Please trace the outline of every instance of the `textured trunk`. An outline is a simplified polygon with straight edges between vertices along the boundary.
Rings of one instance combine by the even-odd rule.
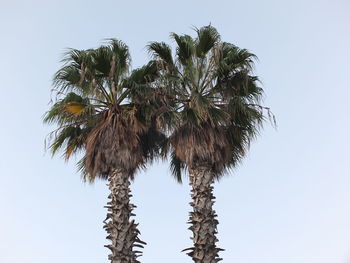
[[[132,195],[130,193],[130,180],[128,174],[116,170],[111,173],[108,179],[109,181],[109,187],[110,193],[108,197],[110,200],[107,204],[106,208],[108,209],[107,217],[105,221],[105,228],[108,234],[107,239],[111,240],[111,244],[105,246],[111,250],[111,253],[108,258],[113,263],[138,263],[137,257],[143,253],[140,251],[134,250],[135,247],[139,247],[143,248],[143,243],[138,237],[139,231],[137,228],[137,224],[130,218],[135,215],[131,212],[135,206],[129,202]]]
[[[210,169],[205,167],[197,167],[194,169],[190,169],[190,184],[192,187],[191,193],[192,201],[190,204],[194,210],[190,214],[189,224],[191,224],[190,230],[194,233],[192,238],[194,246],[192,248],[186,249],[191,251],[187,254],[192,258],[195,263],[215,263],[221,260],[218,255],[218,253],[221,249],[216,247],[217,237],[216,238],[218,221],[216,218],[217,216],[213,209],[214,199],[213,190],[214,176]]]

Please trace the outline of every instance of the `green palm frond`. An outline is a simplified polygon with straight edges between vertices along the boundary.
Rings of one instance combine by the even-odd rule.
[[[54,84],[55,87],[59,87],[62,91],[66,90],[68,88],[74,88],[74,87],[79,85],[81,80],[81,73],[80,69],[76,67],[71,65],[68,65],[63,67],[58,71],[56,73],[53,80]]]
[[[220,124],[218,125],[225,125],[225,124],[230,117],[230,114],[223,110],[215,107],[214,106],[208,108],[208,121],[214,125]]]
[[[197,33],[196,46],[196,55],[201,58],[205,56],[220,40],[220,36],[216,29],[210,25],[206,26],[199,29],[195,29]]]
[[[75,67],[80,68],[85,65],[86,67],[90,67],[92,64],[92,60],[90,52],[92,51],[91,49],[87,50],[80,50],[68,48],[66,52],[65,52],[62,60],[60,61],[63,62],[66,64],[70,64]]]
[[[114,72],[111,72],[113,60],[113,55],[114,55],[109,46],[102,46],[93,51],[92,55],[94,63],[93,67],[96,72],[97,77],[107,77],[111,75],[111,74],[114,75]]]
[[[163,65],[164,66],[169,70],[171,70],[174,64],[173,57],[172,59],[172,54],[170,46],[163,42],[151,42],[147,47],[148,50],[151,55],[157,60],[161,61]]]
[[[192,58],[194,54],[194,41],[191,36],[187,35],[180,36],[174,33],[171,33],[171,38],[175,40],[177,44],[176,53],[178,59],[182,65],[187,65],[192,63]]]
[[[235,46],[231,46],[228,50],[228,48],[224,46],[223,49],[227,49],[222,53],[224,54],[223,59],[227,65],[231,65],[234,68],[245,68],[251,70],[255,60],[257,60],[257,56],[251,53],[247,50],[245,49],[241,49]]]
[[[49,146],[53,155],[55,155],[58,150],[62,148],[65,148],[64,153],[65,158],[68,160],[72,153],[74,153],[79,150],[84,146],[84,137],[88,131],[83,129],[79,126],[69,126],[59,130],[54,139],[51,145]]]
[[[109,44],[113,53],[116,57],[116,69],[122,73],[127,73],[131,64],[131,57],[130,55],[128,46],[126,44],[119,40],[115,39],[111,38],[113,39],[109,39]]]

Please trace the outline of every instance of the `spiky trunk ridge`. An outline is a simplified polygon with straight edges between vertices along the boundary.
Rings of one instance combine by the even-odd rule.
[[[138,238],[139,231],[136,226],[138,226],[131,217],[136,215],[131,212],[136,206],[130,203],[130,198],[132,197],[130,187],[130,178],[128,174],[117,170],[112,172],[108,178],[109,183],[108,185],[110,192],[108,198],[110,199],[106,207],[108,211],[104,227],[108,234],[107,239],[111,240],[111,244],[105,246],[111,250],[111,253],[108,258],[113,263],[138,263],[137,257],[142,255],[141,251],[134,250],[135,247],[141,247],[142,249],[145,243]]]
[[[214,176],[210,168],[204,167],[197,167],[189,170],[190,184],[192,187],[191,193],[192,201],[190,204],[194,210],[190,213],[189,224],[192,225],[188,228],[194,233],[192,238],[194,246],[186,250],[191,250],[187,254],[192,258],[195,263],[215,263],[221,260],[218,255],[219,251],[224,250],[216,247],[217,237],[216,238],[218,221],[216,218],[217,216],[213,209],[214,199],[213,190]]]

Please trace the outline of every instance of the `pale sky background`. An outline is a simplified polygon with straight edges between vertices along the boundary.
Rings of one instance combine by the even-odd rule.
[[[48,108],[52,76],[59,67],[59,60],[66,47],[89,48],[98,46],[104,38],[118,37],[130,46],[134,68],[147,62],[148,56],[144,47],[150,41],[169,41],[169,32],[193,34],[192,26],[200,27],[212,23],[222,35],[222,39],[248,49],[259,57],[255,72],[261,77],[266,94],[265,104],[271,108],[277,117],[278,125],[277,131],[268,125],[251,148],[249,155],[232,176],[223,178],[215,187],[217,201],[215,208],[219,216],[219,246],[226,249],[221,255],[227,263],[350,263],[350,231],[349,116],[350,0],[313,0],[183,1],[86,1],[78,0],[32,1],[0,0],[0,87],[1,91],[0,166],[0,263],[85,263],[108,262],[105,235],[102,225],[106,213],[107,189],[105,182],[99,181],[94,185],[83,184],[73,162],[66,164],[59,156],[53,159],[44,152],[44,137],[53,128],[42,125],[42,115]],[[140,262],[146,263],[169,262],[193,262],[182,250],[192,245],[186,223],[189,210],[189,186],[176,184],[169,174],[166,163],[155,163],[145,172],[138,175],[133,185],[134,203],[138,206],[136,213],[143,239],[148,243]]]

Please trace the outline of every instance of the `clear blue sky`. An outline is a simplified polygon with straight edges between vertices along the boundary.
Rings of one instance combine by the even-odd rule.
[[[105,182],[98,181],[94,186],[83,184],[73,162],[68,163],[44,153],[44,137],[52,127],[44,127],[41,121],[42,115],[48,107],[52,74],[58,69],[61,56],[65,47],[86,48],[98,46],[104,38],[116,37],[130,45],[134,67],[141,66],[149,58],[144,47],[150,41],[169,41],[169,32],[192,34],[191,26],[198,27],[212,23],[220,32],[224,40],[248,49],[259,56],[256,72],[261,77],[266,93],[265,104],[271,107],[278,120],[278,131],[267,125],[260,137],[252,146],[249,155],[232,176],[223,178],[215,187],[217,202],[215,207],[219,216],[219,245],[227,250],[221,253],[225,262],[250,263],[350,263],[350,211],[349,136],[350,132],[349,115],[350,4],[348,0],[305,0],[283,1],[264,0],[232,1],[108,1],[37,1],[0,0],[0,81],[1,97],[0,160],[0,262],[13,263],[86,263],[107,262],[105,234],[102,228],[108,191]],[[143,263],[168,262],[191,262],[191,258],[179,251],[191,245],[186,223],[189,209],[189,188],[186,184],[178,186],[170,176],[166,164],[159,163],[150,166],[146,173],[139,173],[133,186],[137,217],[142,233],[142,239],[148,242],[141,259]]]

